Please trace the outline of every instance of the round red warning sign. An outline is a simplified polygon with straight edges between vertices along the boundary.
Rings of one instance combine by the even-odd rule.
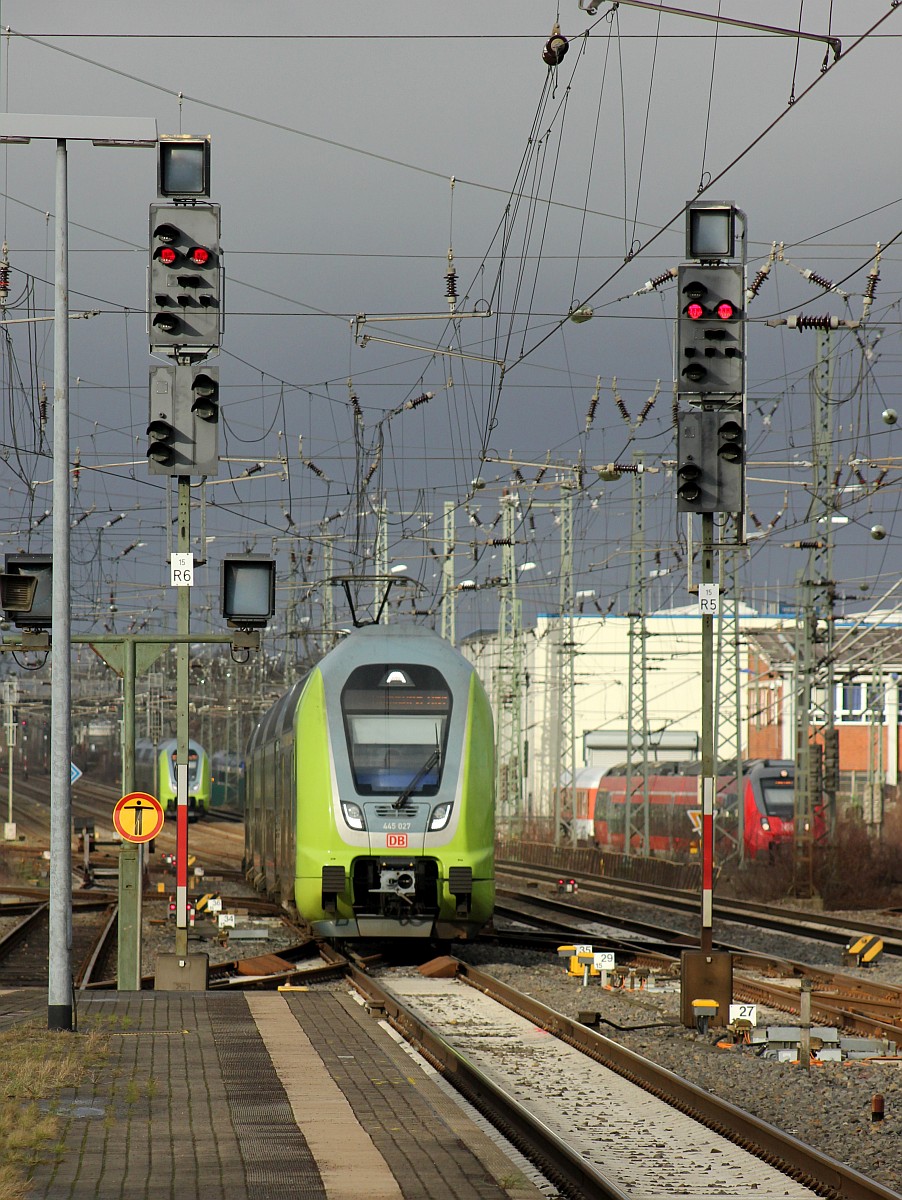
[[[156,837],[162,828],[164,821],[164,814],[162,806],[156,798],[144,792],[131,792],[120,799],[115,806],[113,814],[113,823],[116,830],[124,840],[134,843],[145,843]]]

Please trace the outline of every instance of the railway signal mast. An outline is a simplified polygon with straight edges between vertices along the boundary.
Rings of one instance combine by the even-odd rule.
[[[150,474],[176,477],[178,493],[178,547],[171,560],[171,583],[177,587],[176,785],[176,912],[175,953],[158,958],[155,986],[164,990],[193,990],[206,988],[207,957],[188,954],[188,709],[190,594],[194,570],[190,539],[191,477],[218,475],[219,370],[206,361],[220,349],[223,327],[223,277],[219,206],[210,201],[210,136],[162,135],[158,142],[158,198],[149,207],[148,330],[150,352],[168,358],[168,364],[150,366],[147,456]],[[259,646],[259,630],[266,625],[274,609],[274,562],[246,555],[228,557],[222,564],[221,596],[223,616],[236,632],[228,636],[233,646],[248,650]]]
[[[716,768],[714,622],[720,615],[719,587],[715,582],[715,554],[745,541],[746,320],[745,258],[746,216],[732,203],[695,200],[686,204],[686,261],[678,267],[678,304],[674,378],[677,397],[677,509],[690,517],[701,515],[701,578],[698,590],[702,635],[700,810],[702,814],[702,881],[700,950],[683,953],[681,976],[681,1007],[684,1024],[693,1024],[692,1001],[701,997],[717,999],[722,1013],[727,1011],[732,991],[731,955],[712,951],[713,897],[713,832]]]
[[[177,631],[184,636],[190,632],[190,587],[193,583],[193,558],[190,552],[191,474],[214,475],[218,474],[218,369],[207,367],[205,360],[220,349],[222,329],[222,279],[219,206],[210,202],[210,136],[161,135],[158,146],[157,199],[149,205],[148,327],[150,353],[169,358],[169,364],[150,366],[147,455],[150,474],[177,478],[178,536],[177,551],[172,557],[171,581],[177,588]],[[188,955],[188,707],[189,647],[187,641],[177,642],[176,719],[176,909],[175,954],[162,956],[157,971],[157,986],[165,988],[206,988],[206,956]]]
[[[150,353],[168,357],[171,365],[150,367],[147,455],[151,474],[189,478],[193,474],[215,476],[218,472],[219,369],[208,367],[205,360],[221,348],[223,277],[220,242],[220,207],[210,201],[210,138],[187,135],[165,135],[160,137],[158,157],[158,192],[163,199],[149,204],[148,328]]]

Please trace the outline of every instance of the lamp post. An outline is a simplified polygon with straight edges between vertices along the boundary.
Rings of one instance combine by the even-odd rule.
[[[68,205],[67,142],[89,141],[96,145],[157,147],[157,129],[155,119],[38,114],[0,114],[0,143],[27,143],[34,139],[56,142],[56,185],[54,345],[52,528],[53,571],[52,590],[52,635],[57,651],[53,658],[51,690],[51,802],[48,1021],[49,1030],[73,1030],[71,960],[71,744],[69,414],[68,379],[69,370]]]

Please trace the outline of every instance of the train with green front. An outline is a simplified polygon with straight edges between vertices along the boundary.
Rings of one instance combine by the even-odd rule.
[[[156,743],[149,739],[137,739],[135,747],[135,776],[136,788],[155,796],[169,815],[174,814],[177,806],[176,739],[167,739]],[[210,758],[206,750],[196,741],[188,739],[187,783],[189,819],[199,819],[209,812],[211,802],[212,786]]]
[[[371,625],[355,629],[264,714],[252,734],[246,752],[245,871],[258,889],[294,907],[317,935],[330,938],[423,938],[437,941],[473,937],[490,919],[494,903],[494,737],[492,712],[483,686],[471,663],[435,632],[417,625]]]

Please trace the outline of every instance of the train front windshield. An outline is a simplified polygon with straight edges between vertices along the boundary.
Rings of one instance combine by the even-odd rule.
[[[191,787],[197,782],[199,766],[199,758],[196,750],[189,748],[188,755],[188,786]],[[176,762],[177,752],[173,751],[171,754],[171,776],[174,781],[177,777]]]
[[[342,692],[341,703],[351,767],[357,793],[361,795],[397,794],[409,788],[411,795],[435,795],[441,782],[452,703],[450,690],[442,675],[434,668],[422,665],[401,664],[383,666],[369,665],[358,668],[351,674]]]
[[[790,779],[765,779],[761,781],[762,800],[765,814],[770,817],[776,818],[784,821],[792,821],[794,816],[794,782]]]

